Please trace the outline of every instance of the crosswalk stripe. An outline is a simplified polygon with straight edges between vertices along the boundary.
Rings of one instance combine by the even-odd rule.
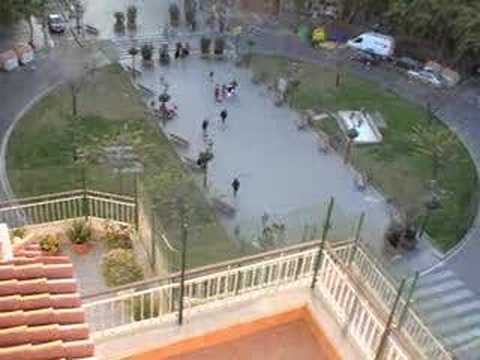
[[[430,323],[436,322],[448,318],[458,317],[463,314],[470,312],[476,313],[480,312],[480,301],[474,301],[467,303],[453,307],[448,307],[443,311],[435,313],[429,316]]]
[[[426,299],[422,301],[417,303],[416,305],[422,312],[433,311],[438,308],[443,308],[448,306],[452,306],[456,303],[470,299],[475,299],[475,295],[470,290],[464,289],[455,292],[438,298]]]
[[[419,299],[432,296],[435,295],[448,291],[450,292],[454,289],[463,287],[464,285],[461,281],[457,280],[453,280],[434,286],[425,288],[421,288],[415,292],[415,295],[416,299]]]

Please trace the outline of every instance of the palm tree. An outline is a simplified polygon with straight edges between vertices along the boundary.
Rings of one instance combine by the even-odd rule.
[[[455,146],[456,141],[454,133],[448,129],[440,126],[417,125],[412,128],[412,141],[414,145],[414,151],[418,154],[427,157],[431,163],[432,175],[432,180],[437,180],[440,168],[445,166],[448,162],[453,160],[453,154],[452,147]]]
[[[129,54],[132,58],[132,76],[135,77],[136,75],[135,62],[137,54],[138,56],[139,50],[135,47],[131,47],[128,52]]]

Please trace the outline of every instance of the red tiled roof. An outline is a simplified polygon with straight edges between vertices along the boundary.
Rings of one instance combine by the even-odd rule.
[[[41,252],[37,244],[27,244],[26,246],[15,250],[15,256],[12,260],[0,263],[0,360],[51,360],[94,359],[94,345],[89,336],[89,330],[85,320],[85,313],[81,306],[81,302],[77,290],[73,267],[68,257],[62,256],[48,256]]]

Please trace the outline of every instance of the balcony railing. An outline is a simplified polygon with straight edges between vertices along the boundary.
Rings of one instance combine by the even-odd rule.
[[[395,287],[382,273],[364,251],[350,241],[328,246],[322,253],[315,291],[331,308],[337,319],[367,358],[374,359],[380,346],[381,340],[386,328],[386,317],[389,310],[391,292],[396,293]],[[223,305],[287,288],[305,288],[310,284],[319,250],[319,241],[192,270],[186,273],[185,290],[186,317],[192,312]],[[172,274],[171,276],[147,281],[89,296],[84,296],[83,300],[94,338],[102,339],[141,328],[151,327],[176,318],[180,296],[180,274]],[[392,334],[387,338],[383,352],[383,359],[402,359],[423,358],[445,360],[452,358],[412,309],[408,309],[408,315],[402,329],[398,332],[394,325]],[[371,296],[364,291],[365,287],[356,280],[364,272],[375,273],[375,285],[371,285],[372,295],[383,291],[387,300],[382,296],[372,301]],[[351,267],[346,268],[351,259]],[[377,306],[377,301],[384,305]]]

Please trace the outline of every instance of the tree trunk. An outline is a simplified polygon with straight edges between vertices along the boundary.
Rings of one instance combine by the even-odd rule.
[[[132,56],[132,75],[134,79],[136,75],[135,66],[135,56]]]
[[[344,164],[348,164],[350,161],[352,150],[352,145],[353,141],[352,139],[348,139],[346,146],[344,161]]]
[[[33,44],[34,38],[34,27],[33,20],[31,15],[28,15],[26,18],[27,23],[29,28],[29,43],[32,44]]]
[[[206,165],[204,169],[203,185],[205,189],[207,188],[208,184],[208,165]]]
[[[74,86],[73,85],[71,89],[72,101],[72,114],[74,117],[77,116],[77,95],[76,90]]]

